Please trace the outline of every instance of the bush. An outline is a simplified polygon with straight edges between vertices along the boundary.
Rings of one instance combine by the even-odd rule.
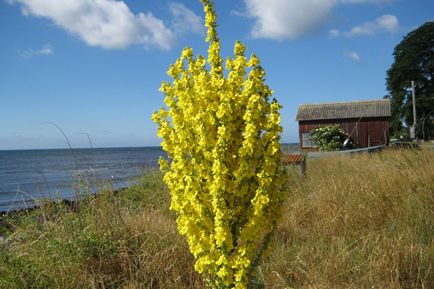
[[[332,125],[330,126],[320,127],[315,129],[311,131],[311,136],[312,140],[316,143],[321,151],[334,151],[343,149],[345,140],[349,137],[339,125]],[[345,148],[352,148],[353,146],[351,142]]]

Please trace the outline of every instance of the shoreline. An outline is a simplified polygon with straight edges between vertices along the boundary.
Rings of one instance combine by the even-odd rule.
[[[99,198],[99,192],[93,193],[95,194],[85,196],[84,198],[76,200],[63,199],[53,200],[49,199],[45,199],[41,200],[41,204],[37,204],[34,206],[26,208],[19,208],[8,211],[0,211],[0,244],[4,242],[8,239],[8,232],[13,232],[15,227],[8,219],[14,220],[42,209],[47,206],[62,206],[67,208],[69,212],[76,212],[80,207],[80,203],[85,200],[94,199]],[[114,196],[115,196],[127,190],[135,187],[137,185],[133,185],[111,190],[113,191],[104,191]]]

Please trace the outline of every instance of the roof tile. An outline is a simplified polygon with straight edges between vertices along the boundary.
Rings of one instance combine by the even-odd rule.
[[[352,102],[338,103],[308,104],[300,105],[296,118],[297,121],[310,120],[345,119],[351,118],[374,117],[391,117],[391,111],[390,100],[386,99],[384,100],[358,101]]]

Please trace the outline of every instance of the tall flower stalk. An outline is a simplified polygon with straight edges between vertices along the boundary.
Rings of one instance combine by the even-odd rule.
[[[163,82],[160,90],[164,93],[166,107],[153,114],[152,118],[158,125],[158,136],[162,138],[162,147],[167,153],[169,160],[160,158],[160,167],[164,174],[164,180],[171,193],[171,210],[176,211],[178,231],[184,236],[195,259],[195,270],[202,274],[211,288],[247,288],[253,271],[268,245],[281,213],[281,206],[284,198],[285,172],[281,165],[280,136],[282,129],[280,122],[279,103],[271,98],[272,90],[264,83],[265,73],[258,58],[253,54],[248,60],[245,55],[246,47],[239,42],[235,43],[233,57],[226,60],[227,77],[225,75],[220,50],[220,42],[216,29],[216,15],[212,1],[201,0],[204,8],[207,31],[208,57],[194,56],[191,47],[183,49],[181,56],[168,70],[168,75],[173,78],[173,83]]]

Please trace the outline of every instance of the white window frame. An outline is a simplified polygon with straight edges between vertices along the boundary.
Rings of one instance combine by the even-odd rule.
[[[317,146],[314,141],[312,141],[311,137],[311,133],[309,132],[305,132],[301,134],[301,140],[303,149],[304,148],[313,148],[317,147]]]

